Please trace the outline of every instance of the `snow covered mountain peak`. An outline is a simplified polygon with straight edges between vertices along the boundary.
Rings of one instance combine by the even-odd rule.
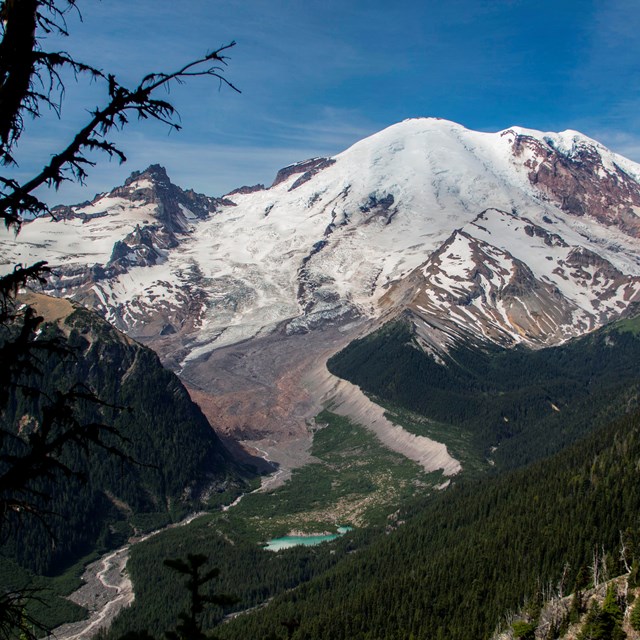
[[[476,132],[444,119],[418,118],[398,123],[361,141],[332,158],[311,158],[280,170],[269,188],[259,185],[237,189],[218,200],[177,188],[157,164],[131,176],[124,185],[87,203],[57,210],[59,221],[40,220],[27,224],[16,241],[3,240],[2,258],[5,265],[45,258],[60,267],[53,285],[61,295],[71,295],[95,307],[122,329],[142,339],[172,341],[177,367],[219,347],[278,330],[288,335],[365,318],[387,318],[399,313],[411,313],[429,343],[440,348],[461,337],[476,336],[503,344],[551,345],[633,310],[640,299],[640,167],[577,132],[548,133],[514,127],[495,133]]]

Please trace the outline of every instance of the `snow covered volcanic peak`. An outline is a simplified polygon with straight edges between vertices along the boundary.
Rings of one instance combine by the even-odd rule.
[[[445,120],[425,118],[403,121],[359,142],[334,158],[315,158],[283,168],[269,188],[258,185],[235,190],[219,201],[173,187],[159,166],[132,176],[125,185],[88,203],[65,209],[60,223],[41,220],[26,225],[17,240],[2,243],[5,264],[45,258],[60,266],[59,293],[73,295],[97,307],[121,328],[148,341],[171,334],[181,350],[177,361],[187,362],[220,346],[278,330],[291,334],[362,318],[390,317],[409,309],[424,332],[437,345],[466,334],[506,343],[549,344],[586,331],[630,310],[637,301],[640,270],[640,167],[576,132],[546,133],[512,127],[499,133],[479,133]]]

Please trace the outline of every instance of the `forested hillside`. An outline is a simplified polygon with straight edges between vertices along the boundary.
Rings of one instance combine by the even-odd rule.
[[[75,419],[82,423],[104,424],[118,433],[105,435],[105,444],[118,453],[88,444],[86,450],[68,447],[61,460],[78,475],[57,474],[47,480],[40,480],[31,487],[43,495],[34,499],[41,509],[49,514],[44,522],[34,517],[11,529],[11,535],[3,545],[3,555],[40,574],[59,571],[90,551],[120,544],[136,531],[156,528],[201,507],[217,492],[243,485],[243,472],[233,461],[199,409],[192,401],[177,377],[163,368],[153,352],[124,336],[91,312],[66,302],[35,296],[30,299],[45,319],[38,340],[57,340],[58,348],[43,350],[38,359],[38,371],[20,381],[25,387],[36,386],[42,391],[37,394],[25,394],[17,387],[2,418],[4,428],[16,430],[20,438],[5,444],[19,453],[24,449],[30,433],[38,429],[47,406],[61,393],[73,388],[95,393],[98,401],[79,398],[74,403]]]
[[[452,352],[447,367],[437,364],[418,350],[407,325],[395,324],[349,347],[330,363],[334,372],[346,363],[399,414],[405,408],[429,416],[441,434],[446,427],[470,433],[473,446],[496,460],[495,473],[464,475],[441,493],[417,488],[412,498],[405,496],[385,526],[369,526],[328,545],[270,553],[260,548],[256,528],[265,524],[255,515],[235,529],[216,516],[201,519],[182,532],[169,532],[135,549],[130,566],[139,599],[115,624],[110,637],[116,638],[126,631],[143,629],[159,637],[187,606],[187,595],[168,568],[159,567],[157,560],[196,549],[209,555],[209,566],[220,566],[220,578],[209,586],[210,593],[236,593],[241,601],[229,610],[258,607],[216,628],[216,634],[229,639],[286,637],[285,623],[293,622],[292,637],[310,640],[424,638],[475,640],[489,637],[508,612],[518,611],[527,600],[535,609],[545,587],[562,579],[565,592],[582,583],[595,552],[607,551],[603,564],[612,576],[623,572],[618,548],[622,531],[631,550],[640,549],[640,501],[638,461],[640,457],[640,415],[635,410],[639,345],[636,320],[626,320],[557,348],[538,351],[462,348]],[[204,613],[203,626],[211,630],[224,612],[214,607]],[[312,486],[308,488],[308,501],[317,497]]]
[[[405,407],[443,425],[471,433],[475,448],[495,457],[497,473],[483,479],[462,477],[443,493],[418,492],[406,497],[387,527],[372,526],[324,548],[286,550],[275,555],[260,548],[248,520],[245,531],[225,531],[217,518],[203,519],[186,530],[170,532],[142,546],[130,568],[140,605],[114,625],[113,638],[135,626],[157,635],[174,625],[188,598],[168,569],[159,570],[160,560],[202,550],[210,554],[210,564],[224,567],[220,582],[209,585],[212,591],[238,592],[248,607],[273,599],[267,607],[242,615],[216,630],[228,639],[283,635],[282,621],[300,621],[293,638],[321,639],[422,637],[470,640],[489,636],[506,612],[519,609],[526,598],[536,600],[540,586],[564,576],[570,590],[581,568],[588,567],[595,549],[607,549],[606,565],[614,576],[621,568],[617,548],[622,530],[632,543],[629,548],[640,548],[640,495],[637,463],[640,458],[640,418],[636,413],[602,428],[608,417],[629,411],[636,403],[636,363],[640,352],[636,320],[627,320],[560,347],[538,351],[461,348],[452,353],[448,368],[434,362],[416,348],[408,325],[396,324],[348,348],[330,363],[333,369],[347,361],[393,408]],[[137,464],[96,451],[70,453],[66,463],[87,475],[88,482],[63,477],[37,487],[54,497],[45,507],[61,515],[49,519],[59,545],[52,546],[45,528],[39,524],[16,530],[4,546],[5,556],[41,574],[61,570],[90,550],[120,543],[135,529],[155,528],[207,502],[212,493],[241,485],[242,475],[180,383],[161,367],[156,356],[87,311],[58,300],[47,303],[57,308],[39,335],[42,340],[58,338],[71,353],[47,353],[39,363],[46,383],[37,399],[15,395],[5,419],[24,436],[38,427],[39,416],[54,391],[81,383],[99,392],[102,403],[89,402],[80,407],[82,420],[108,422],[126,438],[110,442]],[[558,454],[510,471],[513,467],[562,448],[567,442],[576,442]],[[212,608],[203,620],[212,629],[221,612]]]
[[[638,463],[640,456],[640,417],[636,414],[598,431],[556,456],[522,469],[479,481],[461,482],[444,492],[417,503],[403,515],[407,522],[392,534],[349,556],[322,576],[278,598],[265,609],[240,617],[216,631],[225,638],[264,638],[281,627],[282,620],[298,619],[301,625],[293,637],[312,640],[428,638],[476,640],[489,637],[505,613],[519,609],[527,597],[535,603],[542,586],[560,580],[564,570],[566,591],[572,590],[580,569],[591,564],[594,551],[604,548],[608,554],[605,563],[612,575],[623,572],[619,558],[620,531],[635,540],[636,550],[640,528],[640,489]]]
[[[514,468],[558,451],[588,432],[637,406],[640,380],[640,339],[637,334],[640,322],[636,319],[620,321],[581,338],[574,339],[560,346],[538,350],[523,348],[507,349],[485,344],[459,344],[438,362],[420,348],[411,323],[407,321],[397,321],[360,340],[356,340],[329,361],[328,366],[331,372],[356,384],[392,409],[403,408],[417,413],[437,425],[437,434],[443,441],[454,440],[461,433],[467,433],[477,452],[493,461],[499,469]]]

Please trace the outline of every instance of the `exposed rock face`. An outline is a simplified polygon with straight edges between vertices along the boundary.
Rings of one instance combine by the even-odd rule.
[[[565,308],[557,303],[559,298],[555,287],[536,279],[529,268],[506,251],[495,248],[462,232],[456,232],[442,250],[427,263],[420,273],[423,279],[418,294],[408,306],[416,316],[444,334],[434,345],[445,345],[456,339],[476,338],[511,345],[521,336],[531,342],[556,342],[564,337],[562,327],[571,323],[573,305],[567,301]],[[470,267],[463,267],[459,258],[462,250],[471,258]]]
[[[557,203],[564,212],[576,216],[590,216],[607,226],[616,226],[625,233],[635,238],[640,238],[640,185],[614,162],[606,162],[596,148],[577,138],[569,150],[556,150],[552,140],[541,140],[525,135],[514,135],[513,152],[516,158],[524,160],[524,165],[528,170],[529,181],[548,198]]]
[[[246,195],[248,194],[255,193],[259,191],[263,191],[265,188],[263,184],[258,184],[251,186],[243,186],[239,188],[233,190],[224,197],[227,198],[236,194]]]
[[[84,222],[110,215],[110,207],[114,206],[112,200],[120,198],[138,207],[142,204],[154,204],[157,208],[151,214],[156,224],[161,224],[168,233],[185,233],[189,227],[187,220],[205,219],[221,204],[221,200],[198,194],[191,190],[182,190],[171,182],[164,168],[159,165],[151,165],[144,172],[134,171],[122,186],[115,188],[107,194],[98,194],[93,200],[72,206],[61,206],[53,208],[53,214],[57,219],[64,220],[80,219]]]
[[[374,221],[377,218],[381,218],[387,226],[391,223],[398,210],[394,205],[395,199],[391,192],[379,197],[375,194],[371,194],[366,202],[360,206],[360,211],[369,215],[368,222]]]
[[[487,210],[469,225],[457,231],[410,276],[413,295],[406,303],[414,316],[419,333],[427,343],[441,348],[455,340],[472,336],[510,346],[520,342],[542,346],[556,343],[581,332],[589,331],[619,316],[631,305],[640,301],[640,277],[623,274],[608,261],[584,247],[571,246],[558,235],[548,232],[525,218],[501,210]],[[536,248],[537,259],[524,261],[515,254],[524,254],[523,240],[528,239],[526,249]],[[501,237],[497,247],[495,237],[499,230]],[[430,328],[427,332],[422,327],[425,322]]]
[[[125,272],[132,266],[149,266],[157,264],[162,258],[161,251],[171,249],[177,246],[177,240],[161,228],[155,233],[147,227],[137,226],[135,230],[129,234],[121,241],[116,241],[104,275],[105,277]]]
[[[335,163],[335,159],[323,158],[313,158],[309,160],[294,164],[279,170],[271,186],[274,187],[287,180],[293,175],[298,174],[302,174],[289,188],[289,192],[295,189],[311,179],[315,175],[323,169],[328,167]]]
[[[170,181],[165,169],[158,165],[152,165],[145,171],[140,173],[134,172],[125,182],[123,187],[114,189],[110,195],[114,197],[121,197],[129,199],[134,202],[139,201],[157,205],[157,210],[154,216],[158,222],[164,225],[168,231],[175,233],[187,232],[188,228],[187,220],[195,218],[204,219],[215,209],[215,202],[212,198],[190,191],[184,191]]]
[[[128,305],[113,304],[97,285],[127,274],[134,268],[152,267],[163,263],[170,251],[176,249],[192,232],[195,224],[206,219],[222,207],[234,205],[229,200],[213,198],[178,187],[171,182],[164,168],[158,165],[152,165],[143,172],[133,172],[123,185],[82,204],[55,208],[53,212],[59,222],[72,224],[79,220],[84,226],[103,222],[104,232],[114,239],[109,258],[91,265],[90,258],[79,264],[57,266],[50,281],[50,292],[68,296],[72,291],[75,299],[102,312],[119,328],[129,330],[139,324],[136,335],[143,338],[150,333],[154,335],[169,335],[182,326],[192,327],[198,321],[206,295],[199,287],[200,273],[197,268],[188,268],[191,272],[187,282],[181,286],[167,285],[172,295],[157,297],[151,294],[146,310],[132,308]]]

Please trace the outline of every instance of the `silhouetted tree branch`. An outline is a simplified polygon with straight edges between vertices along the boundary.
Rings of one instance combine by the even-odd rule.
[[[69,66],[75,73],[87,72],[95,78],[103,77],[102,72],[89,65],[76,61],[64,52],[46,52],[41,49],[37,35],[38,29],[45,34],[54,32],[67,36],[65,12],[77,6],[75,0],[60,2],[56,0],[5,0],[0,6],[0,19],[2,23],[2,38],[0,45],[0,162],[7,165],[15,162],[10,152],[24,130],[24,113],[36,117],[41,116],[41,104],[52,107],[57,113],[65,90],[58,71]],[[53,100],[54,87],[59,90],[59,101]]]
[[[64,52],[45,52],[41,50],[36,35],[37,26],[67,35],[63,11],[54,0],[5,0],[0,7],[4,27],[0,44],[0,163],[13,164],[12,149],[24,131],[24,113],[38,118],[41,114],[40,105],[44,103],[58,111],[60,106],[52,97],[54,87],[59,87],[61,100],[65,89],[58,71],[66,67],[77,73],[89,73],[94,79],[105,80],[107,87],[107,105],[92,110],[89,122],[77,132],[72,141],[59,153],[55,154],[38,174],[22,184],[5,177],[0,177],[0,218],[8,228],[18,229],[25,217],[49,212],[47,205],[31,193],[43,184],[57,189],[64,180],[84,182],[87,176],[87,168],[95,165],[95,161],[88,159],[87,152],[100,150],[122,162],[126,160],[125,153],[106,137],[110,131],[124,127],[133,113],[140,119],[155,119],[176,130],[180,129],[176,109],[167,101],[153,97],[158,90],[193,77],[212,77],[234,90],[239,90],[222,75],[227,58],[224,52],[236,45],[234,41],[170,72],[149,73],[134,89],[128,89],[112,75],[75,60]],[[75,7],[75,0],[66,0],[66,8]]]
[[[0,176],[0,221],[18,233],[25,218],[50,213],[48,206],[33,192],[41,186],[57,188],[66,180],[85,182],[88,169],[96,164],[88,155],[99,150],[123,163],[127,156],[109,138],[109,134],[126,126],[132,117],[159,121],[179,131],[179,116],[170,102],[156,97],[158,91],[194,77],[210,77],[234,90],[239,90],[223,76],[227,51],[236,44],[230,43],[182,65],[173,71],[147,74],[132,90],[121,84],[114,75],[75,59],[64,51],[44,51],[41,45],[42,36],[54,33],[67,37],[66,13],[77,8],[77,0],[0,0],[0,165],[15,165],[14,148],[25,132],[25,117],[41,118],[45,106],[58,116],[64,97],[63,71],[84,75],[105,85],[105,103],[91,110],[88,122],[80,128],[67,145],[47,161],[36,175],[21,183],[8,176]],[[30,397],[39,408],[39,417],[28,426],[0,424],[0,534],[9,514],[45,516],[41,504],[47,497],[40,481],[78,476],[78,472],[64,462],[63,453],[70,449],[81,450],[86,456],[94,446],[132,462],[117,445],[124,440],[114,428],[99,421],[81,422],[76,409],[83,404],[105,407],[92,390],[81,385],[46,393],[40,381],[42,358],[51,356],[70,357],[70,352],[60,340],[42,338],[39,334],[43,320],[30,308],[20,305],[17,295],[24,286],[44,283],[49,272],[46,261],[29,266],[17,265],[12,272],[0,277],[0,415],[15,396]],[[24,605],[36,595],[27,590],[11,591],[0,589],[0,637],[34,637],[34,623],[25,613]],[[189,571],[193,606],[182,622],[195,625],[202,605],[218,600],[200,594],[200,588],[217,574],[215,569],[200,576],[199,571],[205,561],[189,556],[188,563],[174,569]]]
[[[201,554],[188,554],[186,560],[178,559],[166,559],[164,564],[178,573],[186,577],[185,585],[190,597],[189,610],[180,614],[180,620],[175,631],[167,632],[166,637],[170,640],[206,640],[209,636],[205,635],[200,624],[200,617],[206,605],[210,604],[222,607],[236,603],[237,599],[231,596],[222,594],[208,595],[202,592],[202,588],[219,575],[219,568],[213,568],[201,573],[201,571],[208,561],[208,557]]]
[[[32,588],[23,588],[23,589],[0,592],[0,640],[13,640],[17,637],[26,640],[35,640],[49,630],[26,611],[25,604],[30,601],[40,600],[39,590]],[[19,632],[19,637],[15,632]]]

